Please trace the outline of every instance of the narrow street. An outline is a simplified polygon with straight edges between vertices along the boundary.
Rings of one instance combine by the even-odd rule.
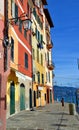
[[[63,108],[61,104],[62,103],[53,103],[55,104],[51,104],[44,106],[46,107],[40,107],[36,109],[33,111],[26,111],[26,110],[13,116],[8,119],[7,120],[7,130],[79,130],[79,116],[78,114],[74,115],[69,115],[69,106],[66,102]]]

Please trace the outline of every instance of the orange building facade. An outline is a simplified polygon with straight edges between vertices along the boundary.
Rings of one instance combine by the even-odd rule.
[[[46,0],[4,0],[0,2],[0,26],[1,24],[0,31],[0,130],[6,130],[6,118],[8,118],[13,114],[15,114],[23,110],[29,110],[33,108],[34,107],[44,106],[49,103],[53,103],[53,92],[52,71],[54,70],[54,66],[52,63],[52,51],[53,45],[51,41],[50,30],[53,25],[50,15],[47,10],[43,7],[48,4]],[[29,28],[28,30],[26,21],[30,21],[32,24],[31,28]]]

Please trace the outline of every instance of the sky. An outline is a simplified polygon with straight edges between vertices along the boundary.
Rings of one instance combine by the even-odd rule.
[[[55,75],[54,80],[54,84],[57,85],[73,87],[78,87],[79,89],[79,75],[78,62],[77,62],[79,58],[79,0],[47,0],[48,6],[47,6],[49,10],[52,20],[54,24],[54,28],[51,28],[51,36],[54,46],[52,50],[52,55],[53,61],[55,65],[54,73]]]

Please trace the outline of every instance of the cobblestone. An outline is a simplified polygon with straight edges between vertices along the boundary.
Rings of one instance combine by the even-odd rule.
[[[52,104],[49,104],[44,107],[40,107],[36,109],[33,111],[27,111],[25,110],[13,116],[12,116],[8,119],[7,120],[7,130],[79,130],[79,116],[78,114],[74,115],[70,115],[69,112],[69,104],[65,103],[64,107],[62,107],[61,103],[56,103]]]

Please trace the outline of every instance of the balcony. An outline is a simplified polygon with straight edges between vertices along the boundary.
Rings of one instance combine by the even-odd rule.
[[[50,34],[50,30],[48,25],[46,25],[45,28],[48,34]]]
[[[52,41],[49,43],[47,43],[47,49],[49,50],[53,48],[53,42]]]
[[[52,61],[49,61],[47,65],[47,68],[50,70],[54,70],[55,65],[54,64]]]

